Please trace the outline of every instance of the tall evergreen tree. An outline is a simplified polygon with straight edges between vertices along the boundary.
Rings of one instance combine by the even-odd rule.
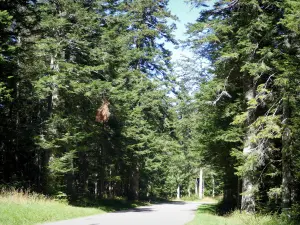
[[[231,156],[236,157],[238,161],[237,173],[243,180],[241,208],[250,211],[255,211],[268,201],[270,210],[278,207],[278,195],[282,194],[282,207],[290,207],[292,200],[292,194],[297,179],[290,165],[297,165],[292,163],[291,155],[297,155],[297,151],[292,146],[293,135],[291,131],[292,123],[291,117],[297,121],[297,115],[291,116],[292,104],[290,99],[296,99],[297,94],[291,92],[292,83],[296,81],[297,73],[294,66],[298,59],[293,57],[295,53],[291,51],[291,38],[297,35],[290,19],[297,13],[290,8],[296,9],[298,4],[294,1],[241,1],[217,1],[212,9],[202,13],[197,23],[190,26],[191,39],[188,41],[197,53],[201,53],[212,62],[214,76],[211,82],[214,85],[220,85],[224,86],[218,89],[215,103],[219,109],[221,105],[230,106],[236,106],[228,111],[220,112],[223,117],[229,115],[225,133],[227,137],[233,134],[238,141],[232,146]],[[201,1],[193,1],[197,5],[201,5]],[[273,179],[262,179],[269,176]],[[224,139],[223,143],[231,141]]]

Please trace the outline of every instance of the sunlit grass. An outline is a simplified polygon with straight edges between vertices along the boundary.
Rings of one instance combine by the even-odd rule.
[[[216,205],[211,205],[205,204],[207,205],[201,205],[198,209],[196,213],[196,215],[193,221],[190,222],[186,225],[288,225],[292,223],[284,222],[275,216],[268,215],[250,214],[243,212],[236,211],[232,213],[228,214],[224,216],[220,216],[216,214]]]
[[[41,223],[50,221],[54,221],[73,218],[90,215],[102,213],[105,211],[97,208],[90,208],[76,207],[65,204],[67,203],[62,203],[38,194],[13,190],[12,190],[10,191],[0,191],[0,225],[25,225]]]

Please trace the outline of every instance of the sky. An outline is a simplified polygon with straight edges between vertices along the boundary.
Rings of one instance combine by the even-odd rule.
[[[183,40],[188,36],[185,35],[186,29],[186,24],[195,22],[199,15],[200,10],[192,7],[190,4],[186,4],[184,0],[169,0],[169,4],[168,7],[172,14],[177,16],[179,19],[179,21],[176,21],[177,30],[174,33],[176,39]],[[172,51],[173,52],[172,59],[174,61],[180,58],[181,55],[187,56],[191,56],[192,53],[187,49],[175,49],[173,45],[169,43],[166,43],[166,47]]]

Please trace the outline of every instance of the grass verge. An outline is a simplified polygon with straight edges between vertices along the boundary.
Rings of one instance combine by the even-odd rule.
[[[275,216],[267,215],[248,214],[244,212],[235,211],[233,213],[222,216],[217,215],[216,210],[217,210],[217,206],[212,204],[205,204],[200,206],[196,212],[196,215],[193,221],[190,222],[186,225],[291,225],[296,223],[292,223],[286,222]]]
[[[127,202],[123,200],[107,200],[95,202],[89,201],[91,202],[84,201],[79,204],[79,202],[74,205],[70,205],[51,199],[39,194],[14,191],[0,191],[0,225],[29,225],[68,219],[86,216],[119,210],[133,208],[142,204],[138,202]]]

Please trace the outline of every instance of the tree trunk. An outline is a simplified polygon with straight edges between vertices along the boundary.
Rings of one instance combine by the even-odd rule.
[[[241,210],[241,181],[239,177],[237,180],[237,198],[236,200],[237,202],[236,201],[237,209]]]
[[[254,212],[255,210],[255,199],[253,191],[254,186],[253,179],[253,175],[248,171],[244,177],[243,176],[242,191],[243,193],[241,203],[241,208],[242,210],[246,210],[248,212]],[[246,157],[253,152],[254,148],[253,144],[251,141],[252,135],[253,137],[254,132],[250,127],[246,135],[244,148],[243,151],[244,156]],[[254,98],[254,88],[252,87],[246,92],[245,97],[247,101],[249,101]],[[253,111],[249,110],[248,113],[249,113],[248,118],[248,125],[250,125],[254,119]]]
[[[96,174],[96,180],[94,182],[94,198],[96,199],[98,195],[98,174]]]
[[[74,163],[72,158],[71,167],[71,171],[67,173],[66,173],[65,177],[66,177],[67,190],[67,194],[70,198],[70,199],[74,200],[75,195],[74,190]]]
[[[110,166],[109,171],[109,178],[108,187],[109,197],[112,198],[113,197],[113,193],[111,192],[113,192],[112,181],[112,170]]]
[[[97,167],[98,165],[97,171],[98,169],[97,178],[97,196],[101,198],[103,198],[104,192],[104,186],[105,168],[104,152],[104,148],[103,144],[100,144],[99,147],[97,162]]]
[[[177,198],[179,201],[180,197],[180,185],[178,185],[177,188]]]
[[[214,175],[212,175],[212,196],[214,199],[215,195],[215,184]]]
[[[50,175],[48,167],[49,166],[49,162],[51,157],[51,153],[50,150],[42,150],[41,155],[41,185],[42,193],[47,194],[49,194],[50,190],[49,181]]]
[[[243,177],[242,186],[242,192],[241,209],[246,211],[249,212],[254,212],[255,210],[255,204],[254,187],[253,176],[249,170],[246,175]],[[243,150],[243,154],[247,157],[247,155],[251,154],[254,148],[254,147],[250,140],[252,135],[252,131],[249,131],[247,135],[247,138],[246,145]]]
[[[197,197],[198,193],[198,179],[196,177],[195,182],[195,194]]]
[[[202,176],[202,198],[206,197],[205,196],[205,195],[204,192],[205,194],[205,189],[204,176]]]
[[[292,184],[291,159],[290,145],[291,139],[291,132],[288,126],[288,120],[290,117],[289,101],[288,99],[284,101],[283,112],[283,124],[284,128],[282,136],[282,209],[285,210],[289,209],[291,207],[292,199],[292,192],[291,188]]]
[[[198,191],[199,189],[199,199],[202,199],[203,197],[203,170],[204,169],[200,168],[199,175],[199,186]]]
[[[140,175],[139,172],[139,168],[137,164],[133,169],[131,176],[130,186],[130,190],[129,199],[132,200],[138,200],[139,196],[139,179]]]
[[[242,210],[246,210],[248,212],[254,212],[255,210],[255,203],[254,194],[252,193],[253,189],[253,185],[251,181],[249,179],[245,178],[244,177],[243,184],[243,190],[244,194],[242,196],[241,208]]]

